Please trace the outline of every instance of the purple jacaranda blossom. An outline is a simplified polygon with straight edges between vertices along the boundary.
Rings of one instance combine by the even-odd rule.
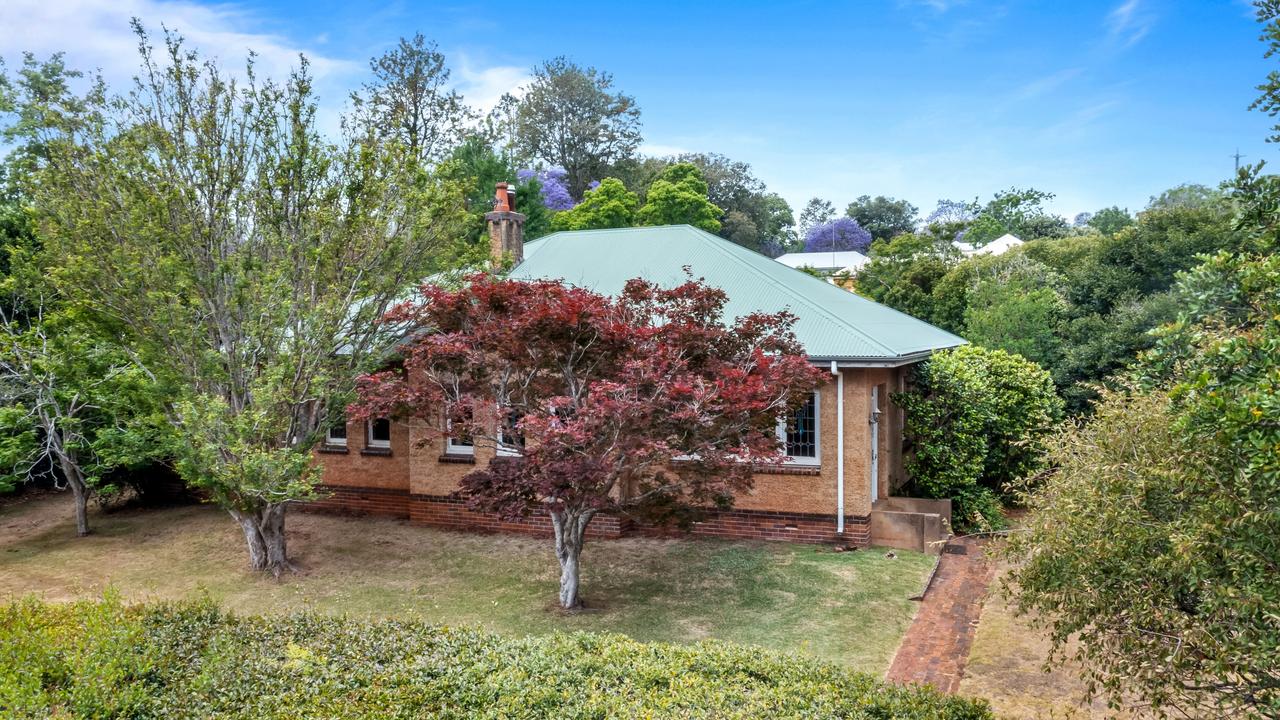
[[[544,170],[536,171],[529,169],[521,169],[517,171],[517,179],[521,182],[526,182],[535,178],[540,184],[543,203],[546,208],[553,211],[561,211],[573,208],[576,204],[568,191],[566,181],[567,173],[563,168],[552,168]]]
[[[935,223],[968,222],[974,219],[977,213],[974,203],[968,203],[943,199],[938,201],[936,209],[926,217],[925,224],[930,225]]]
[[[601,182],[598,180],[593,180],[588,183],[587,190],[594,190],[600,186]]]
[[[834,220],[815,226],[806,234],[804,248],[806,252],[843,251],[855,251],[865,254],[870,247],[872,240],[870,233],[859,225],[853,218],[841,217]]]

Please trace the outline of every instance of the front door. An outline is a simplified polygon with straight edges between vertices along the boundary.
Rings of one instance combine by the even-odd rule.
[[[873,386],[871,391],[870,434],[871,451],[870,456],[871,467],[870,472],[870,496],[873,503],[878,500],[879,438],[879,418],[880,412],[879,407],[879,386]]]

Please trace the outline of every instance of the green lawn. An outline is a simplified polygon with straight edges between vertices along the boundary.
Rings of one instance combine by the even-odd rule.
[[[934,558],[916,553],[876,549],[842,553],[807,545],[699,540],[630,539],[588,542],[583,559],[583,595],[590,609],[567,616],[553,607],[558,573],[549,539],[444,532],[390,520],[354,519],[299,513],[289,515],[290,551],[304,571],[278,581],[246,571],[242,536],[225,513],[203,506],[93,514],[93,536],[75,539],[66,497],[52,497],[0,507],[0,600],[33,593],[50,600],[98,596],[110,585],[130,600],[175,599],[205,594],[234,611],[264,613],[306,608],[365,617],[406,617],[453,625],[473,625],[514,636],[576,630],[621,632],[643,641],[687,642],[712,638],[805,654],[878,674],[884,672],[916,608],[908,598],[919,590]]]

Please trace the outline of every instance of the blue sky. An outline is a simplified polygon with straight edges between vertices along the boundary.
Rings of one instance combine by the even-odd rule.
[[[250,46],[262,52],[267,67],[282,71],[300,50],[315,58],[320,87],[335,116],[348,89],[363,80],[367,59],[417,30],[440,43],[463,93],[482,106],[522,83],[535,62],[560,54],[614,73],[618,87],[639,99],[648,152],[717,151],[752,164],[758,176],[797,208],[815,194],[842,206],[861,193],[905,197],[927,212],[939,198],[968,199],[1013,186],[1032,186],[1058,193],[1052,207],[1066,216],[1116,203],[1138,211],[1158,191],[1183,182],[1215,183],[1229,176],[1237,146],[1248,162],[1277,159],[1277,148],[1264,143],[1270,119],[1246,109],[1269,68],[1249,5],[1240,1],[1111,0],[1104,2],[990,2],[949,0],[863,2],[611,3],[394,3],[378,6],[328,0],[252,0],[227,4],[158,0],[6,0],[0,8],[0,54],[12,63],[20,50],[67,50],[72,64],[101,68],[110,81],[123,82],[136,62],[126,20],[134,14],[150,26],[175,26],[205,51],[236,62]]]

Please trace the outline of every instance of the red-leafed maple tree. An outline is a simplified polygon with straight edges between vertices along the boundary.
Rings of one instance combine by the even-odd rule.
[[[419,418],[448,436],[507,451],[497,460],[464,476],[459,492],[471,508],[515,520],[542,511],[550,515],[561,572],[560,604],[567,609],[579,606],[579,557],[588,523],[600,512],[616,513],[648,522],[688,522],[702,507],[729,507],[735,494],[750,487],[752,467],[784,460],[776,432],[777,421],[804,402],[823,376],[807,360],[791,329],[795,317],[785,312],[747,315],[728,324],[723,316],[725,293],[693,278],[668,290],[637,278],[616,298],[550,281],[523,282],[476,275],[460,291],[424,286],[421,299],[395,308],[386,319],[413,329],[401,350],[403,363],[362,379],[353,416]]]

